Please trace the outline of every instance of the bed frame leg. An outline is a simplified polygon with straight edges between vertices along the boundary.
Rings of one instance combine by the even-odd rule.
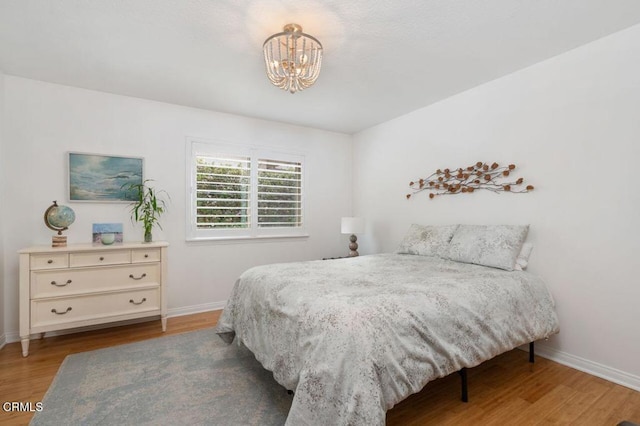
[[[463,368],[457,372],[461,375],[461,398],[462,402],[468,402],[468,394],[467,373],[467,368]]]
[[[534,353],[534,342],[530,342],[529,345],[529,361],[530,363],[534,363],[535,362]]]
[[[468,387],[467,372],[467,368],[462,368],[458,372],[461,378],[461,398],[462,402],[468,402]],[[529,342],[529,363],[535,363],[535,357],[534,342]]]

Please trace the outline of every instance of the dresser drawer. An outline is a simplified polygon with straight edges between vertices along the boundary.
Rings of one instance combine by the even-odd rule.
[[[160,288],[152,288],[121,292],[109,293],[62,298],[31,300],[31,324],[32,328],[70,323],[89,322],[96,319],[106,319],[117,316],[154,311],[160,312]]]
[[[160,248],[152,248],[154,249],[141,250],[135,249],[131,251],[131,259],[132,263],[153,262],[160,262]]]
[[[76,294],[128,289],[160,282],[160,264],[140,264],[134,265],[128,264],[126,265],[91,268],[58,270],[35,271],[31,273],[31,298],[57,297]]]
[[[67,268],[69,265],[69,253],[46,253],[44,254],[32,254],[30,257],[30,269],[33,270],[48,269]]]
[[[98,266],[103,265],[125,264],[131,262],[131,250],[118,250],[116,251],[97,251],[74,253],[70,253],[70,257],[69,261],[70,267]]]

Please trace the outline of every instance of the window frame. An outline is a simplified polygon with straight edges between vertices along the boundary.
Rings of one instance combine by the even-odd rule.
[[[186,149],[186,241],[204,241],[245,240],[271,238],[293,238],[308,237],[307,229],[306,192],[307,184],[305,158],[304,154],[267,146],[233,143],[195,138],[187,138]],[[218,229],[197,229],[196,177],[197,173],[196,160],[198,156],[214,156],[225,155],[250,158],[251,169],[249,206],[250,212],[250,226],[246,228]],[[301,193],[302,225],[295,227],[258,227],[258,160],[270,160],[288,162],[299,162],[301,166]]]

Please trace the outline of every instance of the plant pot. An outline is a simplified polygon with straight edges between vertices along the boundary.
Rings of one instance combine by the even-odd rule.
[[[146,231],[144,235],[144,241],[145,243],[149,243],[152,242],[152,235],[151,231]]]

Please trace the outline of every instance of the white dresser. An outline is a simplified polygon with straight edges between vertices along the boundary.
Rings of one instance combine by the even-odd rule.
[[[28,356],[30,335],[47,332],[151,316],[160,316],[163,331],[166,331],[166,311],[165,282],[167,274],[167,242],[153,242],[149,243],[125,243],[108,246],[91,244],[71,245],[67,247],[54,248],[46,246],[31,247],[19,251],[20,259],[20,288],[19,292],[20,332],[23,356]]]

